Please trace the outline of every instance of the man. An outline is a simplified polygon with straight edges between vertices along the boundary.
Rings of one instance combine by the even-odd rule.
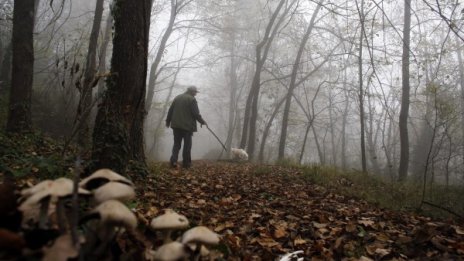
[[[170,127],[173,129],[174,139],[174,143],[170,160],[171,167],[177,167],[178,154],[183,140],[184,141],[182,154],[183,160],[182,168],[187,168],[191,167],[191,152],[193,132],[197,131],[196,120],[202,125],[207,125],[206,123],[200,114],[197,102],[195,97],[198,92],[197,88],[193,86],[188,87],[186,92],[175,97],[169,109],[166,120],[166,127]]]

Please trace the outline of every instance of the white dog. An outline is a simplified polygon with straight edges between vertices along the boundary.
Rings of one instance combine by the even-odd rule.
[[[247,161],[248,159],[248,155],[246,151],[242,149],[235,148],[231,148],[231,151],[233,155],[235,158],[239,158],[240,160]]]

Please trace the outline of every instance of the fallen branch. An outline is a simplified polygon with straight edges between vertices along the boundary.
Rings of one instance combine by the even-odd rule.
[[[454,211],[433,203],[425,201],[422,201],[422,204],[425,204],[439,209],[447,212],[456,216],[457,217],[461,218],[462,219],[464,218],[463,216],[459,214]]]

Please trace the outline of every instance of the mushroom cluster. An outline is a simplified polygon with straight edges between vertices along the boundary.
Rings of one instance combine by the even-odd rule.
[[[138,224],[136,216],[124,203],[135,198],[134,183],[128,179],[108,169],[100,169],[88,177],[81,180],[78,184],[67,178],[59,178],[55,180],[45,180],[32,187],[22,190],[19,209],[23,215],[23,228],[29,227],[33,229],[57,231],[52,244],[41,245],[41,251],[45,260],[66,260],[70,258],[78,258],[84,260],[112,259],[110,248],[118,235],[124,232],[128,232],[132,235],[142,235],[136,230]],[[144,238],[145,260],[171,261],[178,260],[199,260],[201,256],[209,255],[208,247],[219,244],[220,236],[204,226],[198,226],[191,228],[188,218],[170,209],[166,209],[163,215],[153,218],[150,223],[150,228],[158,233],[163,245],[152,251],[153,244]],[[71,201],[75,192],[85,201]],[[80,229],[78,231],[76,225],[77,214],[82,212],[78,224]]]
[[[85,228],[85,237],[87,241],[83,244],[82,253],[83,256],[90,256],[94,259],[98,259],[103,256],[118,233],[127,230],[134,231],[137,226],[137,219],[135,215],[123,202],[130,200],[135,198],[135,192],[133,183],[126,178],[108,169],[100,169],[79,183],[80,188],[90,191],[93,196],[90,203],[96,206],[81,218],[80,222]]]
[[[22,229],[30,231],[57,231],[59,236],[55,238],[53,243],[42,248],[43,255],[53,258],[57,249],[63,249],[63,245],[72,250],[67,252],[78,253],[85,260],[90,255],[94,258],[107,251],[109,245],[120,231],[134,230],[137,226],[137,219],[135,215],[123,202],[136,198],[133,183],[128,179],[108,169],[100,169],[77,184],[73,180],[66,178],[59,178],[55,180],[45,180],[29,188],[23,189],[20,193],[20,204],[18,208],[22,213]],[[69,243],[74,229],[72,220],[78,217],[73,215],[71,200],[75,189],[81,199],[86,199],[79,206],[78,211],[83,212],[86,206],[91,208],[79,220],[84,235],[77,238],[79,242]],[[76,257],[74,253],[68,257]]]
[[[172,241],[171,235],[173,231],[185,229],[189,226],[189,222],[186,217],[177,213],[171,209],[166,209],[163,215],[153,218],[150,224],[151,229],[162,232],[163,245],[159,247],[156,251],[149,251],[146,254],[146,260],[167,261],[184,260],[185,258],[190,257],[194,260],[199,260],[201,256],[206,256],[210,253],[207,247],[217,245],[220,241],[219,235],[204,226],[197,226],[190,229],[183,233],[183,235],[175,241]]]
[[[19,210],[23,213],[22,226],[25,228],[33,227],[36,225],[42,229],[50,228],[56,225],[63,231],[65,230],[65,202],[73,193],[73,181],[66,178],[59,178],[55,180],[46,180],[41,182],[30,188],[20,191],[21,196]],[[81,195],[89,195],[92,193],[80,187],[77,192]],[[53,219],[49,218],[56,213],[56,222],[53,224]]]

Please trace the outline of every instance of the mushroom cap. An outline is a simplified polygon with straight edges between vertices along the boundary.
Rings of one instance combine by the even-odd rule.
[[[28,206],[35,205],[39,202],[46,197],[50,196],[52,197],[52,201],[56,201],[57,198],[64,197],[72,195],[73,191],[73,181],[67,178],[59,178],[51,182],[42,183],[42,182],[37,185],[33,187],[25,193],[27,194],[35,192],[35,193],[30,195],[21,205],[19,209],[21,210],[21,206]],[[90,194],[90,192],[82,188],[78,188],[78,193],[86,195]]]
[[[165,261],[174,261],[183,258],[187,256],[187,252],[185,251],[185,247],[182,243],[175,241],[173,242],[162,245],[155,253],[154,256],[154,260]]]
[[[169,230],[176,229],[183,229],[188,227],[189,226],[189,222],[187,218],[183,215],[181,215],[170,209],[166,209],[165,213],[163,215],[156,217],[152,219],[150,224],[151,228],[156,229],[165,229]]]
[[[52,180],[44,180],[33,186],[29,188],[23,189],[20,193],[22,197],[28,197],[34,194],[51,186],[54,181]]]
[[[121,226],[132,229],[135,229],[137,225],[137,220],[135,214],[128,209],[124,204],[116,200],[109,200],[102,203],[95,208],[91,213],[97,213],[100,215],[100,219],[102,223],[110,224],[116,226]]]
[[[218,234],[212,231],[208,228],[204,226],[198,226],[188,230],[183,234],[182,239],[182,243],[184,244],[195,243],[201,243],[207,245],[216,245],[219,243],[220,239]]]
[[[116,182],[124,183],[130,186],[134,186],[133,182],[121,175],[109,169],[101,169],[96,171],[92,174],[86,178],[82,180],[79,184],[79,186],[90,190],[101,186],[101,183],[105,183],[113,181]],[[91,183],[95,182],[98,184],[93,184]],[[100,182],[97,181],[100,180]]]
[[[135,193],[134,188],[130,186],[123,183],[115,182],[109,182],[104,185],[98,188],[94,191],[94,197],[96,202],[99,203],[112,199],[122,201],[129,200],[135,198]]]

